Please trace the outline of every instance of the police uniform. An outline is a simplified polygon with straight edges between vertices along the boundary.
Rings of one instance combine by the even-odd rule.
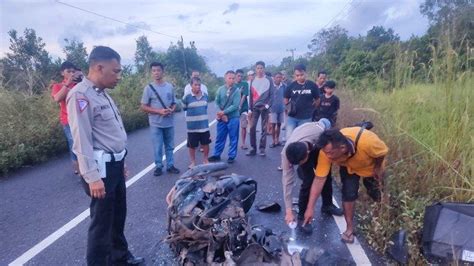
[[[82,82],[78,84],[68,93],[67,102],[67,108],[73,140],[73,152],[77,155],[80,172],[83,178],[85,191],[90,197],[89,184],[102,179],[104,183],[106,193],[104,199],[91,198],[90,210],[91,222],[88,232],[87,259],[87,265],[94,265],[126,264],[127,258],[131,255],[128,251],[128,245],[124,233],[124,227],[126,215],[126,191],[124,169],[125,150],[127,138],[120,113],[114,102],[104,89],[96,88],[90,80],[84,78]]]

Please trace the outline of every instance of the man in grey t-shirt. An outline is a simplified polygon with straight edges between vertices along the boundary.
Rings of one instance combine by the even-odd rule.
[[[150,69],[153,79],[153,81],[145,87],[141,101],[141,108],[144,112],[148,113],[150,129],[152,137],[152,141],[154,146],[155,167],[154,175],[158,176],[162,175],[162,169],[163,165],[162,161],[163,151],[163,146],[164,144],[166,158],[167,172],[175,174],[179,174],[179,170],[174,166],[173,154],[174,146],[174,123],[173,118],[176,105],[173,87],[170,83],[164,81],[164,66],[160,63],[154,62],[150,64]]]

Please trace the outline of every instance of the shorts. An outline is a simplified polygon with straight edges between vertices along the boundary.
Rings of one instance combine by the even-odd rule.
[[[359,183],[360,176],[356,174],[349,174],[346,167],[340,166],[340,174],[342,185],[342,202],[351,202],[355,201],[358,197]],[[367,190],[367,194],[376,202],[380,202],[381,198],[381,192],[379,186],[378,180],[373,177],[363,177],[363,183]]]
[[[248,116],[247,112],[243,112],[240,116],[240,127],[243,128],[247,128],[248,124]]]
[[[211,143],[210,134],[209,130],[205,132],[188,132],[187,147],[192,148],[196,148],[200,145],[207,145]]]
[[[271,112],[273,113],[270,113],[270,123],[274,124],[276,123],[280,124],[284,122],[284,112],[275,113]]]

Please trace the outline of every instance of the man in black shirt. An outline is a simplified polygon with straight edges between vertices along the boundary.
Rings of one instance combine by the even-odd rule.
[[[307,122],[311,122],[313,111],[319,104],[320,93],[318,88],[314,82],[306,79],[306,66],[299,64],[294,67],[295,80],[290,84],[284,94],[284,102],[287,108],[288,114],[288,118],[286,124],[286,139],[288,139],[295,128]]]

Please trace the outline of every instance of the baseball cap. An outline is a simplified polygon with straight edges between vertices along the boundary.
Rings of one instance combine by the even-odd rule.
[[[328,119],[324,118],[321,119],[317,122],[325,129],[330,129],[331,127],[331,123]]]
[[[252,70],[251,70],[247,72],[247,75],[253,75],[256,73]]]

